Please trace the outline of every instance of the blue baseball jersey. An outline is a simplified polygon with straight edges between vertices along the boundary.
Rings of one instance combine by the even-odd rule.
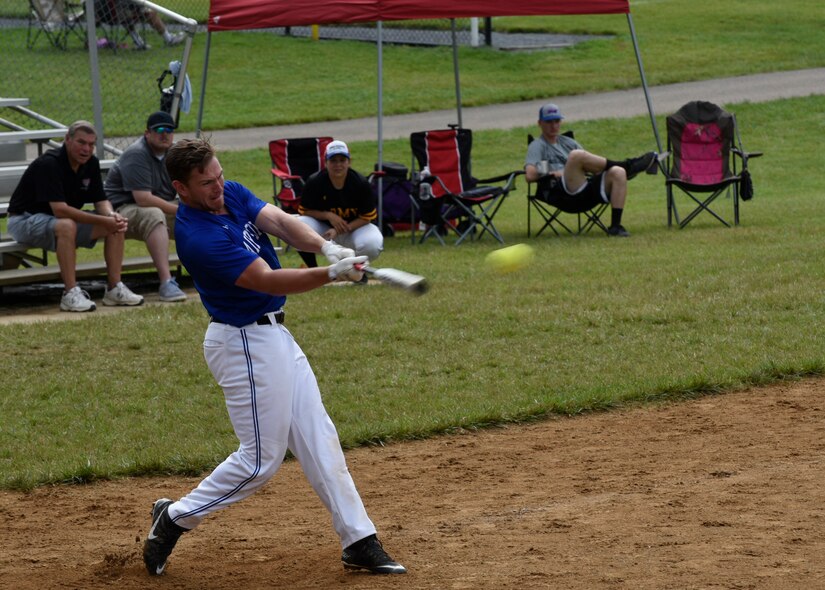
[[[265,204],[240,183],[226,181],[224,189],[226,215],[217,215],[189,207],[181,203],[176,216],[175,229],[176,248],[180,261],[193,278],[195,286],[208,313],[217,321],[240,327],[252,323],[266,313],[282,309],[287,296],[275,296],[235,286],[238,278],[249,265],[260,257],[273,269],[281,268],[277,254],[267,234],[258,229],[253,222]]]

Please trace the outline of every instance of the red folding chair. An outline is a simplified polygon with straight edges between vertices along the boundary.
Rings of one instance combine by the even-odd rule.
[[[319,137],[317,138],[278,139],[269,142],[269,151],[272,165],[274,200],[283,210],[292,214],[297,214],[301,196],[305,182],[311,175],[325,168],[324,154],[327,146],[334,139],[330,137]]]
[[[417,183],[426,182],[432,183],[432,198],[430,203],[419,201],[422,217],[428,226],[420,242],[434,235],[443,245],[442,233],[451,232],[456,235],[456,246],[466,239],[480,239],[486,232],[501,243],[505,242],[494,224],[494,218],[505,198],[515,186],[515,178],[524,171],[514,171],[504,175],[480,180],[473,177],[471,171],[472,132],[468,129],[451,128],[440,130],[424,131],[411,134],[411,146],[413,154],[413,170],[429,170],[430,177],[420,177]],[[489,183],[505,183],[498,186],[490,186]]]

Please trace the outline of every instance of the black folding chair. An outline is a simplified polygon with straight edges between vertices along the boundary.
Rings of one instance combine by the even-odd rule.
[[[29,8],[27,38],[27,48],[32,49],[41,35],[48,40],[49,44],[56,49],[66,50],[70,36],[76,36],[80,42],[85,42],[85,4],[81,1],[59,0],[29,0]]]
[[[103,34],[108,42],[106,46],[114,51],[125,46],[127,39],[132,39],[136,49],[144,49],[148,47],[142,33],[146,27],[144,13],[141,7],[128,0],[94,0],[96,24],[103,30]]]
[[[540,236],[543,231],[549,228],[558,236],[563,232],[573,235],[585,234],[596,226],[607,233],[607,228],[600,218],[608,208],[608,203],[601,203],[586,211],[566,211],[548,199],[539,189],[540,183],[528,183],[527,202],[527,235],[531,238],[532,228],[531,210],[535,210],[539,217],[542,224],[535,236]],[[575,215],[575,225],[566,223],[562,217],[563,214]],[[562,134],[574,139],[574,132],[570,130]],[[534,137],[528,133],[527,140],[528,145],[534,141]]]

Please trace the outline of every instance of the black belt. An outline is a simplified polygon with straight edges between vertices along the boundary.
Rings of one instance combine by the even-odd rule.
[[[273,313],[266,314],[258,318],[254,323],[258,325],[264,325],[283,324],[285,317],[285,312],[281,310]],[[215,318],[210,316],[210,322],[219,323],[226,323],[228,322],[223,322]]]

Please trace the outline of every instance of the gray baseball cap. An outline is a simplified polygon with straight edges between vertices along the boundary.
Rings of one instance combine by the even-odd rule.
[[[540,108],[539,115],[539,120],[544,121],[549,121],[560,120],[564,118],[559,108],[555,103],[549,103],[544,105]]]

